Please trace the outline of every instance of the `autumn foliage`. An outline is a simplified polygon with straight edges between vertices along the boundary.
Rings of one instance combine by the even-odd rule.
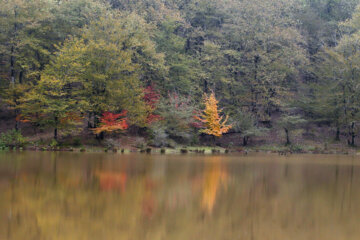
[[[222,111],[218,109],[218,102],[215,97],[215,93],[211,93],[210,96],[206,95],[205,93],[204,97],[205,105],[205,110],[203,110],[203,113],[199,116],[194,116],[195,118],[203,124],[203,128],[205,128],[200,131],[206,134],[211,135],[218,137],[227,132],[231,129],[231,125],[226,125],[227,119],[228,121],[228,117],[227,115],[223,121],[223,117],[219,115]]]
[[[154,122],[158,121],[162,119],[161,116],[153,113],[155,111],[157,103],[159,102],[160,98],[160,94],[156,91],[155,90],[153,85],[151,85],[144,89],[144,100],[148,107],[148,113],[146,121],[147,124],[150,124]]]
[[[127,115],[127,111],[125,110],[118,114],[116,114],[109,112],[105,112],[101,115],[103,115],[100,119],[100,123],[99,127],[98,127],[93,130],[95,134],[98,134],[102,132],[111,132],[119,130],[126,130],[128,127],[126,115]]]
[[[147,104],[151,106],[152,109],[155,109],[158,102],[160,98],[160,94],[155,91],[153,85],[150,85],[144,89],[144,99]]]
[[[36,122],[37,120],[36,116],[35,114],[29,115],[17,114],[19,115],[17,115],[15,120],[18,122],[27,123]]]
[[[83,118],[79,113],[71,112],[69,112],[65,114],[65,116],[60,119],[60,123],[65,124],[67,122],[78,122],[78,123],[82,122]]]

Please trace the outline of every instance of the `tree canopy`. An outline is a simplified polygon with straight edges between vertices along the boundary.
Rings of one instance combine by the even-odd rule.
[[[354,145],[360,116],[359,93],[359,73],[360,9],[358,0],[173,0],[169,1],[151,0],[122,1],[116,0],[13,0],[0,0],[0,74],[1,104],[15,113],[16,129],[21,122],[31,122],[35,128],[54,128],[54,135],[60,129],[86,128],[80,122],[87,122],[89,128],[98,128],[105,113],[119,114],[126,110],[126,122],[131,127],[154,129],[155,124],[162,123],[161,130],[167,137],[180,141],[196,136],[195,110],[201,108],[201,101],[204,94],[217,94],[216,105],[229,117],[234,127],[229,133],[241,133],[245,144],[250,136],[259,136],[276,126],[286,116],[291,116],[295,113],[309,124],[326,124],[336,129],[336,139],[340,140],[340,134],[345,135],[349,144]],[[158,94],[156,103],[148,104],[146,93],[151,85],[152,92]],[[173,106],[178,99],[185,103],[179,108]],[[223,130],[214,135],[222,135]]]

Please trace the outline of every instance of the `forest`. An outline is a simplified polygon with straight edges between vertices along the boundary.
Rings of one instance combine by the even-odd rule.
[[[358,144],[360,127],[360,9],[359,0],[134,0],[0,0],[0,147],[49,146],[123,146],[129,144],[137,147],[218,146],[224,147],[285,146],[297,150],[327,148],[331,145],[352,148]]]

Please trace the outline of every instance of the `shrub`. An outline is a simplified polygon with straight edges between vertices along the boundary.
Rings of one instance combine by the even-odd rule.
[[[105,139],[104,144],[104,146],[108,149],[112,149],[119,145],[118,142],[114,139],[108,138],[110,139]]]
[[[82,146],[81,145],[81,139],[77,137],[73,139],[72,145],[76,147]]]
[[[49,145],[52,149],[54,149],[59,145],[57,141],[54,139],[52,139]]]
[[[11,148],[22,147],[27,143],[27,139],[26,138],[22,136],[21,132],[14,129],[12,129],[0,135],[0,147],[2,148],[9,147]]]
[[[155,123],[153,124],[152,124],[150,128],[152,137],[152,145],[156,147],[163,147],[168,145],[168,136],[165,131],[165,129],[161,124]]]
[[[290,145],[289,148],[289,150],[295,153],[300,153],[304,151],[304,147],[300,145]]]
[[[135,147],[141,149],[145,148],[147,144],[146,143],[144,139],[143,138],[140,138],[136,139],[136,140],[134,144]]]

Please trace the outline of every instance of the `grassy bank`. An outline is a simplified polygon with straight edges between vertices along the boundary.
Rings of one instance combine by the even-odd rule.
[[[146,136],[136,135],[121,135],[107,136],[103,139],[96,139],[92,133],[84,133],[74,136],[61,137],[58,141],[54,140],[48,132],[34,135],[26,134],[24,137],[20,132],[12,130],[0,135],[0,150],[7,151],[22,151],[26,150],[35,151],[61,151],[84,152],[132,153],[131,152],[162,154],[223,154],[232,153],[245,154],[253,152],[277,153],[282,155],[306,153],[319,154],[356,154],[360,152],[360,148],[354,147],[350,147],[343,142],[329,141],[323,140],[319,138],[314,139],[296,138],[293,144],[285,145],[279,141],[274,141],[276,135],[255,139],[246,146],[242,146],[241,137],[235,134],[231,135],[227,135],[214,141],[209,141],[209,138],[200,138],[199,142],[191,144],[177,144],[174,142],[171,146],[163,147],[155,147],[152,140]]]

